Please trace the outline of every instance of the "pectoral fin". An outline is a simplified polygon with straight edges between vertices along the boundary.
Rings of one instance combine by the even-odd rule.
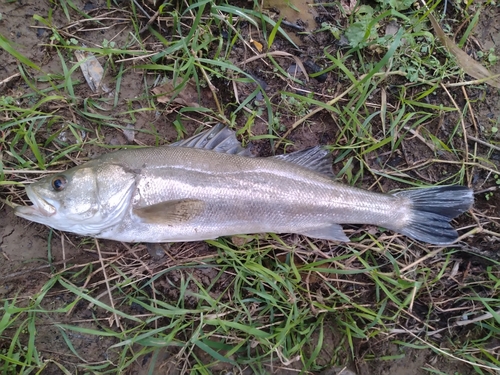
[[[188,222],[200,214],[205,209],[205,202],[193,199],[186,199],[184,200],[176,200],[163,202],[145,207],[134,209],[132,213],[146,223],[153,224],[174,225]]]
[[[345,242],[350,242],[349,238],[345,234],[342,227],[337,224],[332,224],[325,227],[304,231],[299,234],[301,234],[313,238],[338,241]]]

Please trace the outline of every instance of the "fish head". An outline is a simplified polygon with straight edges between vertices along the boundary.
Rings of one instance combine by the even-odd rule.
[[[135,173],[119,165],[111,164],[97,164],[92,161],[59,174],[47,176],[34,183],[26,186],[26,193],[32,204],[31,206],[18,206],[15,210],[16,215],[32,221],[47,225],[56,229],[67,231],[83,235],[96,236],[103,230],[119,222],[130,205],[135,183]]]

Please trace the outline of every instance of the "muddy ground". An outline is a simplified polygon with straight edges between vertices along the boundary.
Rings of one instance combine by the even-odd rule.
[[[99,257],[92,241],[83,242],[81,238],[52,231],[44,226],[30,223],[13,215],[12,209],[5,204],[0,209],[0,298],[29,301],[30,297],[37,294],[54,272],[77,265],[99,264]],[[421,375],[430,373],[423,368],[431,368],[446,374],[475,374],[474,370],[466,364],[443,357],[431,351],[401,348],[382,340],[374,344],[357,343],[358,355],[345,363],[358,375]],[[108,318],[107,314],[92,309],[89,304],[81,302],[67,313],[46,315],[46,321],[39,324],[36,336],[36,346],[45,359],[75,364],[78,360],[68,346],[66,340],[70,340],[75,351],[89,362],[97,363],[106,359],[108,347],[116,343],[111,339],[95,336],[93,341],[88,341],[88,337],[72,333],[66,339],[54,323],[76,323],[84,327],[100,329],[96,322]],[[46,18],[53,3],[45,0],[37,1],[26,0],[11,2],[1,1],[0,33],[14,42],[17,50],[41,66],[44,71],[58,72],[60,68],[53,50],[47,47],[51,33],[32,18],[35,13]],[[296,150],[319,144],[330,144],[338,130],[329,117],[323,114],[317,117],[313,126],[300,128],[291,136]],[[479,23],[474,32],[477,41],[485,51],[493,47],[500,48],[500,8],[491,7],[481,15]],[[0,51],[1,66],[0,71],[0,95],[13,95],[29,90],[19,77],[17,63],[6,51]],[[490,88],[490,93],[474,104],[477,122],[485,132],[490,131],[492,118],[498,118],[500,111],[500,98],[496,90]],[[136,129],[147,128],[149,123],[155,123],[166,143],[174,140],[177,134],[171,127],[165,126],[170,120],[167,115],[163,120],[158,120],[150,111],[137,116]],[[142,76],[131,72],[123,76],[121,101],[141,95]],[[175,245],[172,254],[181,253],[185,257],[217,254],[204,243],[197,243],[193,245]],[[321,355],[326,364],[338,350],[339,341],[333,328],[327,335]],[[55,286],[43,301],[47,310],[60,308],[70,302],[66,293],[58,294]],[[150,257],[144,246],[139,245],[130,250],[132,255],[126,255],[153,268],[160,264]],[[478,204],[487,214],[500,216],[498,194],[488,201],[479,197]],[[125,250],[121,244],[103,241],[101,246],[105,257],[121,256]],[[159,355],[162,373],[179,373],[171,363],[172,353],[165,352]],[[333,42],[327,38],[316,45],[303,43],[308,55],[315,57],[322,55],[323,45]],[[143,358],[131,367],[129,374],[147,374],[149,358]],[[127,141],[121,132],[108,132],[106,142],[124,145]],[[94,9],[106,4],[101,1],[73,1],[81,9]],[[263,142],[256,144],[254,152],[262,156],[269,156],[272,150]],[[60,8],[55,8],[53,14],[56,25],[64,26],[66,21]],[[88,39],[98,44],[113,31],[105,30],[99,35],[86,35]],[[3,198],[18,193],[17,200],[22,196],[22,189],[14,188],[0,190]],[[155,141],[151,136],[138,134],[136,143],[153,145]],[[488,252],[490,244],[484,237],[481,241],[470,245]],[[394,360],[365,359],[367,353],[375,353],[377,357],[399,357]],[[60,374],[60,369],[49,364],[42,374]],[[270,90],[279,90],[280,81],[266,80]],[[311,83],[311,90],[324,90],[324,84],[316,80]],[[254,131],[264,133],[267,127],[257,119]],[[78,85],[78,94],[84,97],[88,94],[86,84]],[[337,368],[322,373],[328,375],[350,373]],[[199,124],[186,122],[185,126],[190,135]],[[292,374],[294,371],[275,368],[276,374]],[[500,154],[496,151],[491,160],[499,166]],[[412,150],[414,160],[428,157]],[[293,123],[294,117],[290,115],[288,122],[282,117],[285,127]],[[205,106],[211,105],[211,96],[207,94]],[[198,276],[201,281],[214,275],[208,274]],[[74,73],[83,83],[83,78],[78,71]],[[500,73],[500,64],[491,68]],[[228,369],[222,368],[213,372],[220,373]],[[79,280],[83,286],[91,281]],[[98,274],[91,282],[96,283],[99,278]],[[485,177],[480,175],[476,177],[480,181]],[[388,190],[396,186],[383,186]],[[260,70],[255,64],[253,70]],[[88,150],[89,156],[95,150]],[[96,294],[103,291],[96,288]]]

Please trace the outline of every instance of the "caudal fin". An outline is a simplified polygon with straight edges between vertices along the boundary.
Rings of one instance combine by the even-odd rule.
[[[421,241],[433,244],[441,245],[453,243],[458,237],[458,233],[450,224],[451,220],[469,209],[472,205],[474,201],[472,189],[462,186],[444,186],[438,187],[402,191],[394,194],[395,196],[407,198],[411,203],[412,216],[410,222],[403,229],[399,228],[398,232]]]

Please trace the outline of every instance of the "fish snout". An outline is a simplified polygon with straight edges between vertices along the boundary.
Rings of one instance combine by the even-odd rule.
[[[26,192],[29,199],[33,205],[29,206],[17,206],[15,209],[15,214],[22,217],[30,217],[34,215],[37,216],[42,216],[49,217],[57,213],[57,211],[55,207],[37,194],[30,186],[26,186]]]

